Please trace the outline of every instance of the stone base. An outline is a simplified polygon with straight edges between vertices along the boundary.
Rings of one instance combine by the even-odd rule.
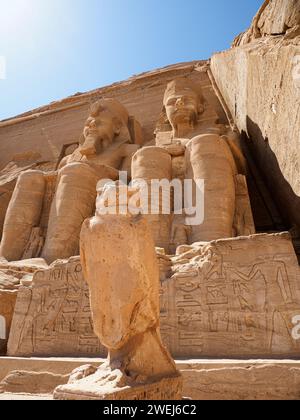
[[[126,376],[119,370],[112,370],[105,363],[93,374],[85,378],[66,385],[59,386],[54,392],[54,399],[59,400],[108,400],[112,401],[117,400],[142,400],[146,401],[157,400],[181,400],[182,396],[183,380],[180,374],[172,377],[167,377],[155,382],[142,383],[142,379],[138,382]]]
[[[223,360],[219,359],[209,360],[200,360],[194,359],[177,361],[177,367],[183,377],[183,396],[193,400],[296,400],[300,400],[300,360]],[[0,383],[13,370],[27,370],[38,373],[46,372],[63,376],[61,386],[65,383],[64,377],[83,365],[88,365],[96,368],[105,363],[105,359],[81,358],[35,358],[31,359],[0,357]],[[41,394],[28,395],[30,388],[24,382],[20,388],[12,394],[0,394],[0,400],[39,399]],[[40,397],[43,399],[52,399],[54,387],[51,394]],[[168,387],[168,383],[163,386]]]

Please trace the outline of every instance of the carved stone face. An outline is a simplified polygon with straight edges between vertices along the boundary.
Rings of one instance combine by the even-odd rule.
[[[108,99],[99,101],[93,105],[90,115],[85,125],[83,134],[85,139],[83,144],[80,148],[81,154],[85,156],[95,155],[100,153],[108,147],[113,141],[115,137],[119,135],[123,124],[126,124],[126,120],[128,120],[128,116],[126,110],[115,100]]]
[[[180,135],[182,131],[187,130],[194,127],[198,119],[198,115],[204,111],[204,107],[200,95],[193,89],[193,85],[185,79],[178,79],[170,83],[167,88],[164,99],[164,104],[167,116],[168,119],[173,129],[175,135]]]
[[[197,95],[191,90],[187,89],[185,90],[179,91],[174,94],[169,96],[166,101],[165,105],[168,118],[172,125],[176,125],[179,123],[184,122],[191,123],[195,120],[198,113],[198,102]]]

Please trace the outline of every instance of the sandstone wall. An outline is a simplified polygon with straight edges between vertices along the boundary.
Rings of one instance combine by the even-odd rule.
[[[91,104],[102,97],[118,99],[141,124],[145,143],[154,141],[154,133],[162,108],[164,91],[168,83],[175,78],[184,76],[194,81],[201,86],[206,100],[215,111],[220,119],[220,123],[228,123],[227,119],[222,107],[215,93],[207,72],[207,62],[197,62],[179,64],[133,77],[127,81],[122,82],[86,93],[73,96],[8,120],[0,122],[0,239],[2,234],[2,227],[10,199],[18,177],[21,172],[31,168],[47,171],[55,170],[57,162],[62,158],[65,146],[71,145],[66,152],[71,153],[75,143],[79,141]]]
[[[161,331],[164,342],[174,357],[182,358],[239,357],[298,357],[300,353],[300,343],[292,338],[293,318],[300,313],[300,292],[299,269],[290,238],[286,233],[278,235],[257,235],[213,242],[203,250],[201,246],[187,247],[188,251],[172,259],[169,273],[161,283]],[[105,356],[106,352],[94,333],[90,307],[88,286],[84,280],[79,257],[74,257],[67,262],[59,261],[55,263],[48,269],[35,273],[32,285],[21,286],[19,292],[8,344],[8,355],[16,357],[58,356],[93,357]]]
[[[297,34],[297,28],[291,29],[281,36],[263,36],[252,28],[252,32],[237,39],[235,43],[240,46],[212,56],[211,69],[217,84],[230,110],[239,130],[245,132],[249,139],[249,145],[257,162],[261,168],[270,190],[284,216],[286,222],[290,225],[296,224],[300,227],[300,70],[300,38]],[[267,20],[265,16],[263,28],[267,28]]]
[[[154,138],[153,133],[162,108],[163,96],[167,83],[177,77],[184,76],[197,79],[203,86],[206,97],[212,89],[206,72],[201,72],[207,63],[199,61],[172,66],[159,70],[133,77],[127,81],[122,82],[86,93],[77,95],[35,110],[6,121],[0,122],[0,171],[11,161],[31,163],[38,161],[55,161],[60,155],[63,145],[73,143],[78,141],[88,114],[90,104],[102,97],[110,97],[118,99],[141,124],[146,142],[150,141]],[[213,105],[218,108],[224,117],[219,102]]]
[[[300,368],[300,362],[296,361],[253,360],[239,361],[231,361],[199,360],[195,359],[191,361],[176,360],[177,367],[181,372],[184,379],[183,395],[194,400],[284,400],[299,400]],[[105,363],[103,359],[82,358],[78,359],[72,358],[15,358],[0,358],[0,388],[2,383],[5,389],[8,385],[13,393],[28,393],[29,388],[35,395],[26,395],[0,394],[0,400],[15,399],[19,400],[22,398],[27,400],[52,399],[51,395],[40,395],[41,389],[38,383],[43,380],[42,386],[46,392],[53,392],[57,379],[63,385],[72,371],[84,365],[90,365],[96,368]]]

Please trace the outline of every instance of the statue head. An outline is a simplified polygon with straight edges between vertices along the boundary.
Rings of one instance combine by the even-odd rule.
[[[168,84],[164,97],[164,107],[169,122],[173,129],[174,136],[179,137],[196,125],[199,115],[203,113],[205,109],[204,106],[204,101],[201,88],[191,81],[185,78],[178,78]]]
[[[89,117],[86,122],[83,133],[84,142],[79,149],[82,155],[87,156],[99,154],[108,147],[121,132],[123,126],[128,127],[129,116],[127,111],[117,100],[111,99],[102,99],[93,104],[91,108]]]

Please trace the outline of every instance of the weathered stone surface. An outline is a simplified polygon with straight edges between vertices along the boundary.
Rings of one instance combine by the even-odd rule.
[[[25,394],[27,393],[22,394],[4,393],[0,395],[0,400],[7,401],[46,401],[53,400],[53,399],[52,395],[48,394],[43,395],[31,394]]]
[[[107,400],[111,401],[116,400],[143,400],[174,401],[182,399],[182,380],[179,374],[173,378],[169,377],[159,379],[153,383],[142,383],[134,382],[129,385],[122,381],[122,375],[119,370],[113,371],[100,367],[96,374],[88,377],[75,384],[71,384],[63,386],[59,386],[54,392],[54,399],[65,400]],[[105,383],[109,381],[109,384]]]
[[[25,356],[29,357],[38,356],[76,356],[81,357],[89,355],[104,357],[107,352],[100,344],[93,330],[89,298],[89,289],[83,277],[80,259],[75,257],[68,261],[56,263],[45,271],[41,271],[41,267],[36,269],[37,273],[30,275],[29,282],[24,284],[24,278],[27,274],[22,271],[15,273],[15,277],[1,274],[1,283],[5,289],[19,289],[17,304],[7,353],[14,356]],[[160,256],[161,264],[161,275],[164,279],[169,276],[172,264],[171,260],[165,256]],[[23,286],[19,288],[21,282]],[[13,313],[12,309],[11,318]]]
[[[259,235],[248,238],[239,238],[195,247],[189,246],[180,248],[178,256],[171,259],[159,253],[161,269],[161,327],[163,339],[174,357],[246,357],[299,356],[300,352],[299,344],[292,337],[292,318],[300,313],[299,278],[299,269],[290,238],[286,233],[282,235]],[[93,333],[87,287],[84,282],[79,259],[50,269],[43,282],[35,278],[32,289],[21,287],[8,348],[9,354],[13,356],[63,356],[72,355],[83,356],[87,354],[97,356],[106,354]],[[77,305],[69,305],[69,284],[75,275],[79,296],[77,299],[85,308],[83,314]],[[53,306],[53,311],[45,311],[49,304]],[[80,337],[79,331],[85,331],[86,336]],[[211,274],[204,274],[211,268]]]
[[[260,30],[263,35],[275,35],[282,34],[286,32],[295,26],[300,24],[300,6],[299,1],[295,0],[272,0],[267,2],[266,8],[262,12],[258,24]]]
[[[19,177],[6,214],[0,248],[0,255],[10,261],[40,256],[50,263],[58,259],[66,259],[78,254],[80,228],[85,218],[90,217],[93,213],[97,182],[104,179],[117,179],[119,170],[127,172],[130,179],[132,166],[132,179],[142,178],[149,186],[153,179],[159,180],[183,179],[189,176],[196,182],[199,175],[208,185],[206,190],[205,229],[198,228],[198,235],[192,230],[191,235],[178,235],[179,229],[172,229],[172,210],[167,215],[161,208],[161,203],[157,202],[157,209],[151,208],[151,215],[147,215],[155,240],[155,244],[169,252],[172,232],[176,233],[171,247],[200,240],[211,240],[242,233],[235,229],[234,213],[245,213],[243,200],[238,201],[240,208],[236,206],[236,177],[240,161],[244,159],[238,146],[232,141],[234,134],[228,125],[220,124],[222,116],[216,103],[217,97],[213,89],[205,96],[204,76],[208,77],[205,69],[201,69],[199,80],[182,77],[174,80],[167,85],[163,102],[163,110],[156,129],[156,147],[143,147],[139,150],[143,143],[141,131],[135,118],[130,116],[125,107],[115,99],[101,99],[92,105],[80,139],[78,148],[59,162],[58,171],[50,174],[42,171],[33,170],[22,172]],[[202,132],[202,138],[215,138],[213,149],[205,154],[195,156],[191,148],[189,156],[186,152],[187,143],[194,144]],[[190,161],[196,162],[198,158],[203,169],[197,171]],[[222,199],[220,192],[224,189],[229,189],[226,199]],[[221,155],[227,150],[227,159],[222,162]],[[216,154],[213,164],[206,159]],[[183,223],[180,230],[187,230]],[[169,190],[167,199],[171,199]],[[219,137],[223,134],[227,135],[223,138]],[[178,218],[173,222],[178,224]],[[248,194],[246,187],[244,194]],[[251,212],[250,205],[247,212]],[[187,205],[193,207],[191,202]]]
[[[178,187],[173,187],[177,195],[174,204],[174,214],[172,226],[169,234],[170,247],[164,247],[174,253],[177,246],[202,241],[208,241],[247,234],[256,233],[245,175],[247,166],[240,145],[240,139],[238,133],[233,132],[229,125],[221,124],[215,109],[205,99],[200,85],[193,83],[185,78],[178,78],[169,83],[165,92],[162,112],[156,128],[156,149],[164,149],[172,157],[172,179],[177,181],[181,179],[185,197],[181,201],[178,197]],[[133,173],[139,173],[139,166],[143,166],[146,173],[155,166],[148,160],[143,162],[133,161]],[[203,183],[204,197],[199,194],[200,188],[199,181]],[[147,148],[144,148],[135,155],[142,155],[147,153]],[[186,185],[185,180],[193,180],[189,189]],[[202,201],[204,209],[203,218],[200,209]],[[191,214],[197,202],[197,213]],[[163,159],[156,158],[157,163],[163,163]],[[155,232],[155,238],[160,236],[159,230]],[[154,168],[153,173],[162,173]],[[178,210],[182,210],[181,215],[177,214]],[[170,179],[169,173],[164,179]],[[168,168],[165,163],[163,167]]]
[[[256,234],[256,229],[249,195],[249,191],[247,181],[245,175],[237,175],[235,178],[235,192],[236,206],[233,225],[234,235],[232,236],[248,236]]]
[[[198,71],[208,64],[204,61],[195,61],[197,62],[183,63],[135,76],[126,81],[89,92],[76,95],[29,112],[12,119],[1,122],[0,127],[0,169],[20,157],[29,159],[30,164],[39,160],[56,162],[60,155],[64,145],[78,143],[88,112],[91,103],[93,103],[103,97],[117,99],[127,108],[130,114],[134,116],[142,124],[145,143],[151,141],[157,120],[159,116],[165,88],[167,83],[177,77],[185,76],[189,78],[199,80],[204,87],[203,92],[205,96],[210,98],[216,106],[224,122],[224,113],[219,103],[213,96],[207,75]]]
[[[300,306],[300,284],[298,263],[289,234],[280,235],[258,235],[218,241],[183,249],[181,254],[174,258],[174,276],[164,284],[165,292],[162,333],[169,349],[178,357],[245,357],[300,356],[300,343],[292,338],[293,318],[299,314]]]
[[[66,376],[45,372],[39,373],[35,372],[23,371],[13,371],[4,378],[2,382],[0,382],[0,393],[9,393],[18,394],[22,393],[33,394],[51,394],[56,387],[63,384],[67,383],[70,375],[64,375]]]
[[[17,297],[18,288],[19,288],[21,279],[30,275],[26,273],[23,273],[9,269],[4,269],[0,268],[0,354],[6,354],[6,350],[13,316]],[[0,264],[6,264],[6,261],[2,260],[1,259]]]
[[[299,170],[300,152],[299,142],[300,134],[300,118],[299,103],[300,81],[299,73],[300,53],[300,37],[291,38],[286,35],[274,37],[266,36],[225,52],[212,56],[211,69],[217,84],[239,130],[248,136],[247,145],[264,177],[268,189],[276,203],[287,227],[300,226],[300,174]],[[269,1],[270,7],[275,4],[283,8],[292,3],[296,4],[299,10],[299,1],[279,1]],[[276,13],[277,19],[281,20],[284,15]]]
[[[10,261],[15,261],[30,257],[37,257],[41,256],[49,263],[61,258],[69,258],[79,253],[79,238],[81,226],[85,219],[93,215],[95,204],[97,182],[103,179],[117,179],[118,171],[130,169],[132,156],[140,146],[141,140],[138,124],[133,117],[129,117],[127,110],[117,101],[113,99],[103,99],[98,101],[91,106],[89,117],[85,124],[82,137],[78,148],[70,155],[63,158],[59,164],[59,171],[50,176],[46,172],[36,170],[26,171],[20,174],[10,202],[4,222],[3,233],[0,248],[0,255]],[[137,139],[140,144],[133,144]]]
[[[183,373],[188,389],[186,395],[195,400],[234,400],[238,401],[243,400],[300,400],[300,367],[281,366],[280,363],[255,365],[249,361],[248,365],[242,366],[231,366],[226,364],[211,369],[208,367],[198,370],[195,365],[189,369],[186,369]]]
[[[177,367],[183,376],[183,395],[194,400],[252,400],[256,399],[267,400],[299,400],[299,373],[300,365],[299,361],[283,360],[239,360],[199,360],[195,359],[186,361],[181,360],[177,361]],[[94,370],[105,361],[98,359],[44,359],[0,358],[0,382],[9,374],[9,369],[27,370],[45,375],[47,379],[50,372],[54,377],[61,378],[65,382],[65,377],[69,377],[72,370],[78,371],[83,363],[89,364]],[[39,394],[0,394],[0,400],[23,399],[52,399],[52,395],[43,396]],[[55,391],[53,387],[51,394]],[[30,378],[27,373],[26,378]]]
[[[283,35],[288,34],[288,38],[292,38],[300,35],[300,5],[298,0],[266,0],[253,20],[251,27],[248,31],[238,36],[234,41],[233,46],[240,46],[262,37],[269,36]]]
[[[84,365],[88,365],[93,366],[96,370],[106,360],[102,358],[95,358],[93,355],[91,358],[71,357],[29,357],[16,357],[0,356],[0,383],[13,371],[20,371],[40,373],[44,373],[46,372],[62,376],[68,375],[68,379],[71,373]]]
[[[8,270],[0,270],[0,291],[12,291],[17,290],[20,284],[20,277],[18,273],[14,273]],[[22,276],[23,278],[23,273]]]
[[[235,40],[231,50],[214,56],[210,64],[199,62],[184,64],[149,73],[112,86],[72,97],[0,124],[0,351],[4,352],[13,312],[14,316],[8,347],[9,355],[80,356],[106,356],[106,351],[100,341],[110,350],[108,361],[78,363],[67,384],[55,390],[55,399],[176,399],[181,397],[181,378],[160,339],[158,294],[161,289],[160,320],[163,341],[173,355],[180,358],[233,357],[300,358],[300,343],[295,334],[295,320],[300,314],[300,272],[290,236],[286,234],[252,235],[256,232],[290,231],[295,248],[299,252],[300,235],[299,128],[300,2],[295,0],[267,0],[254,18],[251,28]],[[74,255],[78,254],[81,223],[94,212],[97,181],[103,178],[117,179],[119,170],[126,170],[135,179],[143,177],[149,185],[153,179],[177,179],[186,192],[185,179],[205,180],[205,214],[203,224],[189,225],[187,215],[191,205],[179,199],[169,215],[161,215],[161,206],[158,202],[159,215],[148,216],[157,249],[156,257],[150,232],[142,216],[121,215],[107,216],[106,225],[100,215],[84,224],[83,265]],[[183,366],[185,396],[200,399],[300,399],[299,366],[281,363],[199,364],[192,361]],[[2,391],[34,393],[51,392],[55,386],[64,383],[72,369],[53,375],[49,369],[27,372],[13,372],[7,365]],[[89,108],[90,112],[81,137],[79,136]],[[91,288],[91,304],[89,290],[82,271]]]
[[[10,263],[3,259],[0,259],[0,354],[6,354],[6,349],[13,317],[19,288],[21,284],[31,284],[33,275],[33,272],[37,270],[36,264],[39,268],[48,266],[44,262],[31,260],[22,262]]]
[[[180,400],[182,396],[182,378],[176,368],[175,363],[161,341],[159,313],[159,268],[151,230],[146,218],[131,214],[128,200],[138,191],[116,184],[107,188],[116,192],[116,200],[119,206],[126,206],[127,212],[119,212],[115,214],[102,214],[107,205],[97,202],[96,214],[94,218],[85,221],[81,230],[80,253],[84,275],[90,287],[91,303],[95,333],[108,350],[108,359],[95,373],[84,367],[81,372],[75,372],[67,385],[58,387],[54,393],[54,399],[104,400]]]
[[[18,299],[8,346],[8,355],[29,356],[39,355],[64,356],[105,355],[105,351],[94,334],[93,329],[90,308],[88,287],[82,276],[82,268],[78,257],[66,262],[57,262],[50,269],[36,272],[31,286],[21,286],[19,290]]]

